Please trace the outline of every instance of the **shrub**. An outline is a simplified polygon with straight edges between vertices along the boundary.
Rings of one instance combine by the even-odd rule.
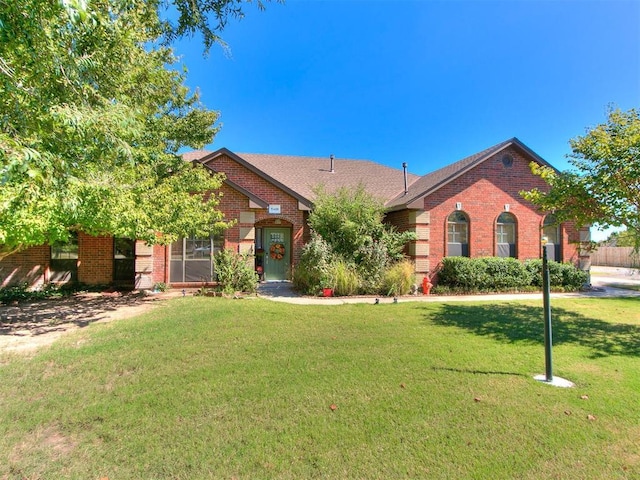
[[[360,292],[364,294],[369,294],[378,293],[386,269],[390,261],[386,247],[383,242],[368,240],[355,252],[355,261],[360,279]]]
[[[381,285],[381,293],[388,296],[404,295],[408,294],[411,290],[412,285],[415,283],[414,263],[408,260],[403,260],[388,267],[384,273]]]
[[[165,282],[156,282],[153,287],[153,291],[158,292],[164,292],[168,291],[169,287]]]
[[[11,287],[0,288],[0,304],[5,303],[37,300],[49,298],[61,297],[72,293],[79,287],[76,285],[67,286],[65,285],[61,286],[54,283],[48,283],[42,286],[35,288],[30,287],[28,283],[22,283]]]
[[[532,286],[542,288],[542,260],[538,259],[525,261],[524,264],[513,258],[487,257],[473,259],[465,257],[445,257],[442,263],[442,268],[438,274],[438,284],[459,291],[502,291],[514,289],[522,290]],[[548,261],[551,286],[557,289],[570,290],[575,290],[580,288],[586,280],[586,273],[581,271],[571,264]]]
[[[578,290],[584,286],[587,281],[587,272],[581,270],[570,264],[560,264],[563,265],[563,286],[567,289]]]
[[[494,289],[496,290],[509,289],[527,286],[531,284],[532,276],[522,263],[514,258],[486,257],[479,260],[484,264],[486,276],[481,277],[487,281],[486,285],[482,285],[480,288]]]
[[[252,293],[257,290],[258,278],[251,261],[253,257],[249,255],[237,254],[230,249],[226,249],[214,254],[213,259],[217,281],[225,293],[231,293],[239,291]]]
[[[349,296],[358,293],[360,285],[360,278],[356,269],[353,265],[349,264],[342,258],[338,258],[333,261],[329,268],[331,277],[333,280],[334,293],[339,296]]]
[[[542,287],[542,259],[531,259],[525,261],[524,264],[525,267],[531,276],[531,285],[538,287]]]
[[[561,263],[553,261],[548,261],[550,286],[553,287],[562,287],[566,290],[578,290],[584,285],[587,279],[587,273],[577,268],[573,265],[568,263]],[[525,261],[525,268],[529,271],[532,276],[531,284],[538,287],[542,287],[542,259],[534,259]]]
[[[478,259],[473,259],[466,257],[445,257],[442,261],[442,267],[438,273],[438,284],[459,289],[471,291],[471,290],[484,288],[489,282],[484,264],[478,261]]]
[[[331,194],[321,187],[315,190],[316,198],[314,209],[310,215],[308,223],[318,237],[322,238],[329,246],[332,253],[331,258],[325,257],[324,262],[314,264],[310,261],[301,261],[297,269],[297,277],[294,281],[294,286],[299,290],[310,293],[317,288],[317,277],[329,274],[324,269],[330,266],[334,277],[337,272],[346,273],[344,264],[356,266],[360,293],[378,293],[386,268],[392,263],[402,259],[404,246],[408,241],[417,238],[415,232],[399,232],[383,222],[385,209],[383,202],[373,197],[361,185],[356,188],[341,188]],[[355,282],[353,272],[349,272],[348,278],[344,278],[350,290]],[[333,265],[337,258],[342,259],[343,265]],[[325,278],[326,282],[336,282],[337,278]]]
[[[312,232],[311,240],[303,247],[300,260],[297,265],[293,273],[292,281],[295,289],[303,293],[314,295],[318,293],[323,287],[334,288],[335,286],[330,274],[330,265],[333,258],[333,253],[331,248],[327,242],[322,239],[318,234]]]

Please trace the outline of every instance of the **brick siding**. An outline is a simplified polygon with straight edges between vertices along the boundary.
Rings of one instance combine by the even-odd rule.
[[[291,228],[293,255],[291,259],[293,266],[299,261],[301,249],[305,240],[306,212],[299,209],[297,199],[235,161],[226,155],[220,155],[208,163],[215,171],[224,172],[228,179],[271,205],[280,205],[282,213],[275,215],[269,214],[267,209],[249,209],[249,198],[225,184],[221,189],[222,195],[218,209],[224,212],[227,220],[233,219],[238,220],[241,212],[251,211],[255,213],[255,225],[259,227],[274,226]],[[240,227],[246,225],[238,223],[225,232],[225,246],[238,251],[242,242],[240,238]],[[278,219],[281,223],[277,224]]]
[[[78,282],[91,285],[111,284],[113,280],[114,254],[113,237],[107,236],[100,236],[96,237],[81,233],[78,235]]]
[[[25,282],[35,286],[48,282],[48,270],[50,255],[50,249],[48,245],[29,248],[21,252],[11,255],[0,262],[0,287],[5,287],[18,284]]]
[[[514,160],[512,167],[505,167],[501,160],[505,152],[500,153],[488,159],[465,174],[441,188],[424,199],[424,209],[430,213],[430,267],[433,272],[447,253],[447,217],[456,210],[456,203],[462,203],[461,211],[469,217],[469,253],[471,257],[496,256],[496,220],[509,204],[509,212],[516,217],[517,223],[516,254],[518,259],[541,258],[541,228],[545,217],[538,212],[534,205],[524,200],[518,192],[536,187],[542,190],[548,188],[544,181],[531,173],[529,166],[530,160],[513,148],[507,152],[512,155]],[[563,224],[562,233],[562,252],[564,261],[577,262],[578,257],[575,245],[569,242],[576,241],[578,234],[573,224]]]

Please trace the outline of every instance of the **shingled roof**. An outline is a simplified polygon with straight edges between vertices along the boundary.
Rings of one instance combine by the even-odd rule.
[[[362,184],[369,193],[385,202],[385,206],[390,210],[397,210],[414,207],[421,199],[437,190],[504,149],[511,147],[515,147],[542,165],[552,166],[514,137],[421,177],[407,172],[408,192],[404,191],[403,170],[389,167],[370,161],[338,158],[334,158],[334,171],[332,172],[329,157],[312,157],[243,153],[234,153],[225,148],[214,151],[199,150],[182,154],[185,160],[206,163],[220,155],[227,155],[246,167],[289,193],[303,203],[311,206],[315,197],[314,188],[319,185],[324,185],[329,192],[342,187],[352,188]]]
[[[330,157],[312,157],[281,155],[242,153],[234,153],[224,148],[214,152],[200,151],[190,152],[184,155],[185,160],[197,160],[204,163],[214,160],[216,156],[224,154],[230,156],[241,164],[280,187],[304,203],[311,204],[315,197],[314,190],[316,186],[323,185],[327,191],[334,191],[342,187],[354,188],[361,184],[369,193],[385,202],[404,192],[404,172],[400,169],[396,169],[367,160],[335,158],[333,162],[334,169],[332,173]],[[407,172],[407,183],[411,184],[421,177]]]

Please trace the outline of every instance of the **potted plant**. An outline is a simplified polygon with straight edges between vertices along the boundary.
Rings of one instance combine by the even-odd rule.
[[[321,279],[322,296],[327,297],[332,297],[334,293],[335,283],[335,279],[333,273],[329,266],[323,273]]]

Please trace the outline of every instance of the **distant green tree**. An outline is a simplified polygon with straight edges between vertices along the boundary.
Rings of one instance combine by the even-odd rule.
[[[607,239],[602,242],[602,245],[605,245],[621,247],[635,247],[635,240],[633,236],[626,230],[618,232],[613,232]]]
[[[559,173],[548,167],[532,164],[532,171],[543,178],[551,188],[546,192],[536,189],[522,193],[525,198],[531,201],[545,211],[553,211],[559,221],[572,220],[580,226],[597,224],[604,228],[612,226],[625,226],[635,248],[640,248],[640,112],[634,108],[628,111],[613,110],[609,111],[607,121],[588,130],[586,135],[574,138],[570,142],[573,152],[569,157],[574,170]]]
[[[215,42],[229,17],[242,17],[243,0],[0,0],[0,259],[30,246],[66,240],[70,230],[81,230],[91,234],[107,234],[166,243],[187,234],[206,235],[227,225],[217,208],[217,195],[206,193],[220,188],[222,177],[185,163],[177,153],[184,147],[198,148],[213,141],[218,113],[205,109],[184,84],[186,70],[180,69],[168,43],[179,36],[201,32],[206,50]],[[177,21],[168,21],[177,10]]]

